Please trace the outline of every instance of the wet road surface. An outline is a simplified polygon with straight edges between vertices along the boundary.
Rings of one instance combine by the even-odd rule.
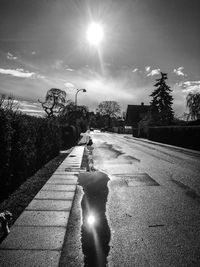
[[[162,147],[132,139],[129,137],[116,134],[102,133],[91,133],[94,149],[92,155],[94,168],[109,177],[108,186],[109,193],[105,212],[107,219],[111,237],[109,245],[108,266],[200,266],[200,170],[200,155],[185,150]]]

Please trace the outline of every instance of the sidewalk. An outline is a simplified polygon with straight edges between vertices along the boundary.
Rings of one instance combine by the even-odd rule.
[[[17,220],[12,227],[9,235],[0,245],[0,266],[4,267],[13,266],[28,266],[41,267],[43,266],[54,267],[58,266],[69,217],[76,189],[77,179],[81,164],[84,151],[84,146],[76,146],[71,152],[50,178],[47,182],[34,198]]]

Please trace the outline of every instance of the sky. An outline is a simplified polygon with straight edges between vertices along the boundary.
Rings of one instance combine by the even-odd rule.
[[[95,111],[99,103],[106,100],[118,101],[124,112],[129,104],[139,104],[143,102],[148,105],[151,100],[149,96],[154,89],[155,79],[160,78],[160,71],[168,73],[167,83],[171,88],[174,99],[173,108],[177,117],[181,117],[186,110],[186,97],[189,92],[200,91],[200,21],[199,16],[200,0],[115,0],[0,0],[0,94],[12,94],[19,101],[21,110],[29,114],[42,114],[41,106],[37,99],[44,100],[47,90],[55,87],[66,91],[68,99],[74,101],[76,90],[84,87],[87,91],[78,93],[78,104],[88,106],[91,111]],[[90,44],[85,36],[91,22],[98,22],[104,29],[104,39],[98,47]]]

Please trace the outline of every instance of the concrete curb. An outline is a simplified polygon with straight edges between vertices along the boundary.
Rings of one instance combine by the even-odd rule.
[[[9,235],[0,245],[0,266],[4,267],[13,266],[28,266],[40,267],[44,266],[53,267],[58,267],[68,222],[77,184],[77,176],[80,170],[84,150],[84,146],[76,146],[53,174],[47,182],[37,194],[17,220],[12,227]]]

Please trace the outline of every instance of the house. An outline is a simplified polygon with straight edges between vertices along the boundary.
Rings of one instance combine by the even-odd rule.
[[[125,126],[132,126],[133,128],[137,128],[138,126],[139,121],[141,121],[148,113],[150,109],[150,105],[144,105],[143,101],[141,104],[142,105],[128,105],[127,109],[125,122]]]

